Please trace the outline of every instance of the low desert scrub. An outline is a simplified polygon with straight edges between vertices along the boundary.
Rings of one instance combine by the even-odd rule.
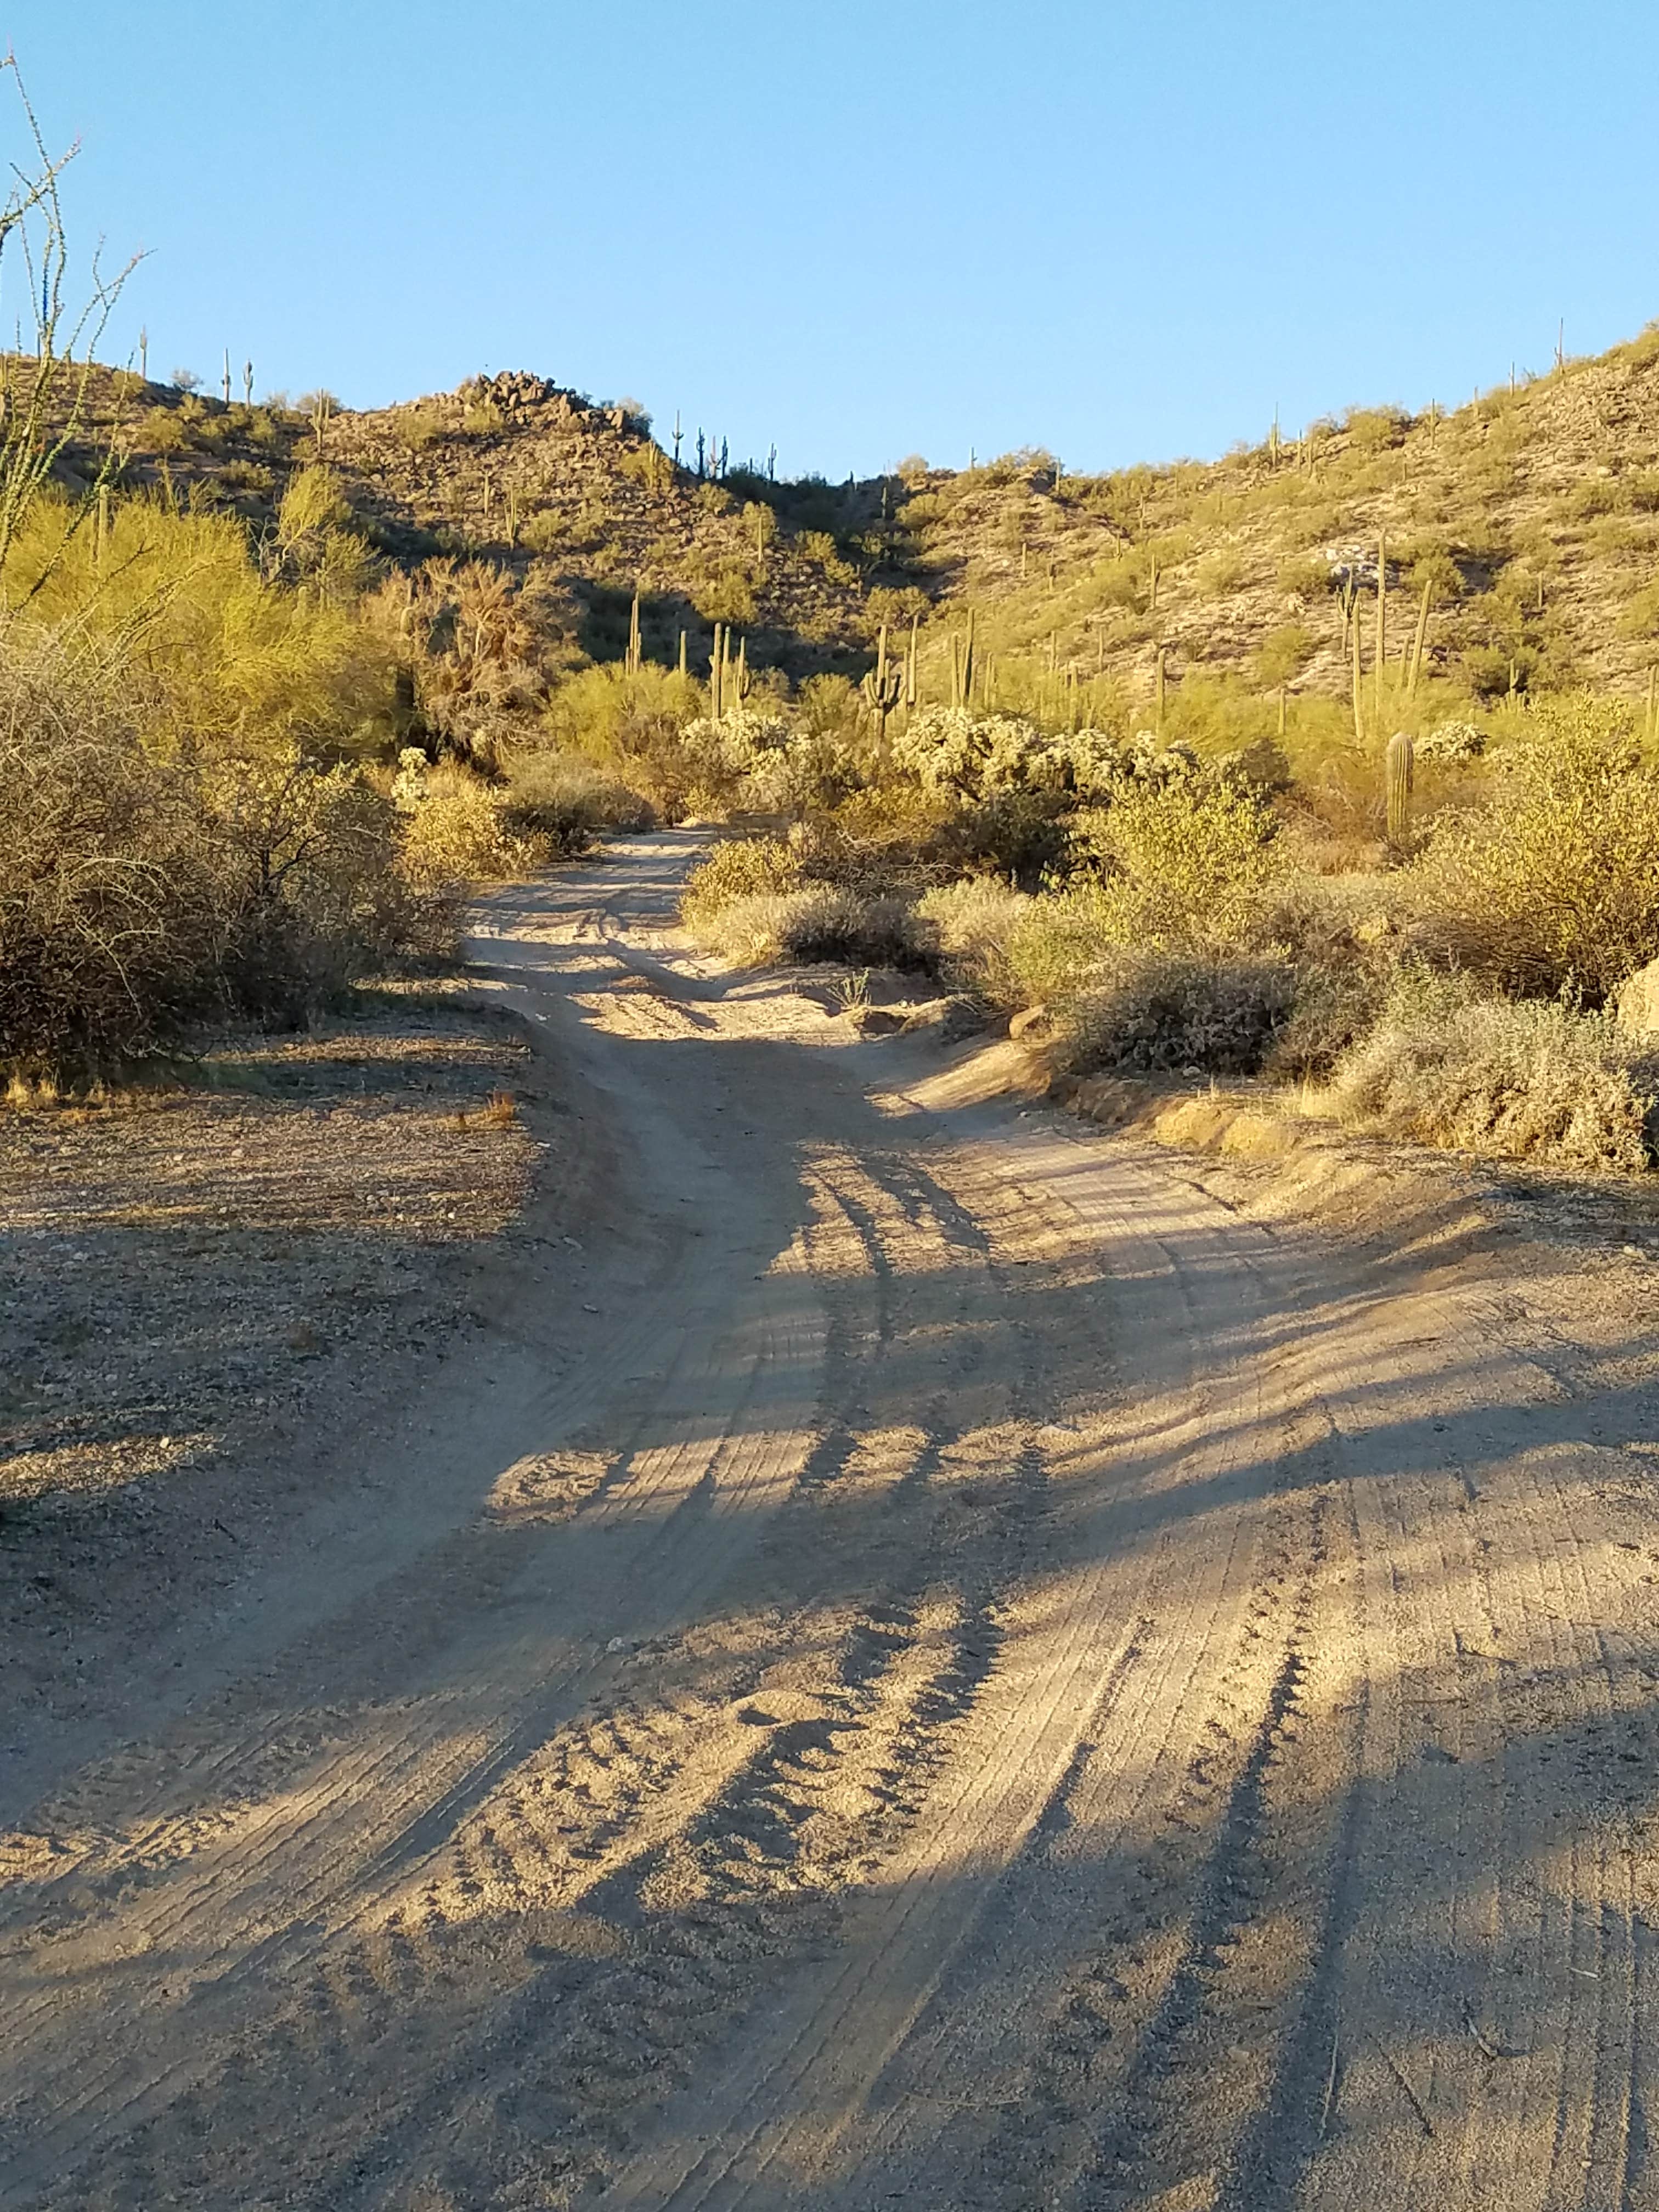
[[[1058,1058],[1075,1073],[1106,1069],[1127,1073],[1249,1075],[1261,1071],[1294,1006],[1299,979],[1290,961],[1270,955],[1150,946],[1121,946],[1097,968],[1092,986],[1070,1001],[1063,1024]]]
[[[1632,714],[1622,704],[1583,697],[1540,706],[1529,715],[1528,733],[1499,757],[1491,802],[1441,828],[1415,872],[1428,927],[1446,955],[1506,992],[1547,995],[1570,988],[1597,1004],[1629,974],[1659,952],[1659,768],[1642,755],[1634,739]]]
[[[765,965],[772,963],[840,963],[863,968],[931,969],[935,957],[932,935],[907,900],[866,896],[826,884],[806,883],[795,889],[741,896],[703,911],[690,923],[701,944],[740,965]]]
[[[637,832],[653,827],[657,817],[650,802],[617,777],[582,756],[538,750],[514,755],[507,769],[506,813],[509,828],[520,836],[542,838],[554,853],[582,852],[593,837],[611,831]]]
[[[416,777],[419,788],[411,792],[409,765],[398,779],[400,802],[406,811],[403,842],[403,866],[412,883],[426,890],[441,893],[475,882],[501,879],[542,865],[548,857],[547,841],[517,826],[510,799],[458,764],[447,763]]]
[[[309,759],[293,744],[159,757],[143,743],[125,678],[41,635],[27,643],[15,626],[0,647],[0,1064],[25,1074],[88,1070],[147,1054],[203,1017],[230,1012],[291,1024],[359,974],[406,951],[442,951],[453,936],[448,902],[402,869],[397,813],[359,769]]]
[[[805,867],[799,852],[781,839],[736,839],[722,843],[688,876],[680,904],[681,919],[698,933],[711,926],[723,909],[739,902],[792,893],[801,884]]]
[[[1478,997],[1468,979],[1403,972],[1378,1021],[1338,1065],[1330,1095],[1345,1115],[1419,1143],[1618,1173],[1640,1173],[1650,1164],[1651,1125],[1659,1069],[1643,1059],[1607,1015],[1582,1012],[1562,1002],[1510,1002]]]

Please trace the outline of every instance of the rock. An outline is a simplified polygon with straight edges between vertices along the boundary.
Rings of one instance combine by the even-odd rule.
[[[895,1034],[905,1026],[905,1017],[890,1010],[878,1008],[863,1008],[854,1015],[855,1025],[860,1036],[867,1037]]]
[[[1615,1013],[1619,1027],[1631,1036],[1659,1036],[1659,957],[1637,970],[1620,987],[1615,998]]]

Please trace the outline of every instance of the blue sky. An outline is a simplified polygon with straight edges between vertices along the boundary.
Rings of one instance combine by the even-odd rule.
[[[781,471],[872,472],[915,451],[949,465],[1023,444],[1047,445],[1079,469],[1205,454],[1353,402],[1458,402],[1510,370],[1547,368],[1561,317],[1571,353],[1601,349],[1659,314],[1658,11],[1649,6],[1397,0],[1389,8],[1148,0],[1132,5],[919,0],[465,6],[421,0],[169,0],[159,9],[115,0],[0,0],[0,32],[16,52],[50,141],[82,140],[68,202],[80,239],[150,254],[132,283],[114,351],[149,325],[151,374],[253,356],[261,388],[326,386],[357,405],[448,387],[481,368],[526,367],[727,438],[734,458],[777,445]]]

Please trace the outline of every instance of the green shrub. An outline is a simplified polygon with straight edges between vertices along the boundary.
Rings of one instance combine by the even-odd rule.
[[[1163,940],[1217,945],[1237,941],[1246,933],[1263,894],[1282,870],[1282,857],[1275,848],[1278,819],[1259,787],[1240,778],[1196,771],[1158,783],[1130,785],[1080,828],[1102,874],[1102,891],[1115,914],[1115,934],[1125,941]]]
[[[696,930],[708,925],[723,908],[738,901],[789,893],[799,887],[804,870],[799,854],[783,841],[769,837],[750,840],[733,839],[718,845],[710,857],[689,873],[680,900],[681,920]]]
[[[714,908],[694,908],[690,921],[701,943],[743,965],[760,965],[780,961],[917,969],[932,967],[935,957],[933,937],[908,902],[897,898],[870,897],[827,884],[805,884],[797,888],[736,897]]]
[[[1115,947],[1088,991],[1073,1000],[1066,1012],[1060,1057],[1075,1073],[1106,1069],[1146,1073],[1174,1072],[1247,1075],[1259,1071],[1290,1015],[1297,992],[1297,971],[1284,957],[1237,951],[1219,953],[1145,945]]]
[[[1641,757],[1628,708],[1585,697],[1540,705],[1525,718],[1526,736],[1495,757],[1497,789],[1485,811],[1454,818],[1438,831],[1413,877],[1425,906],[1428,939],[1467,968],[1509,992],[1549,996],[1570,987],[1597,1004],[1627,975],[1659,952],[1659,768]]]
[[[508,764],[505,812],[508,828],[519,835],[544,839],[552,849],[569,853],[582,851],[592,837],[608,831],[637,832],[653,827],[657,817],[648,800],[582,756],[538,750],[516,754]]]
[[[1640,1173],[1649,1164],[1650,1124],[1659,1072],[1639,1058],[1607,1015],[1581,1013],[1561,1003],[1516,1003],[1479,998],[1468,979],[1407,973],[1401,978],[1378,1023],[1338,1066],[1331,1093],[1345,1114],[1420,1143],[1622,1173]]]

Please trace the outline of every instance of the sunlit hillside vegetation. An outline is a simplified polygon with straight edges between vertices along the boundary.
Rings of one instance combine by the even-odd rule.
[[[932,974],[982,1011],[1041,1006],[1059,1066],[1318,1082],[1348,1110],[1429,1139],[1629,1169],[1649,1158],[1653,1093],[1645,1034],[1612,1013],[1622,981],[1658,952],[1659,334],[1421,416],[1373,407],[1200,463],[1085,477],[1033,450],[952,473],[914,459],[870,482],[780,481],[701,431],[660,435],[633,402],[605,403],[520,373],[379,411],[198,391],[102,368],[60,386],[3,558],[8,827],[0,836],[0,1054],[15,1069],[142,1053],[218,1011],[289,1020],[377,964],[442,954],[464,888],[659,817],[742,816],[767,835],[724,849],[688,898],[688,922],[728,956],[890,964]],[[0,364],[19,390],[39,374],[40,353]]]

